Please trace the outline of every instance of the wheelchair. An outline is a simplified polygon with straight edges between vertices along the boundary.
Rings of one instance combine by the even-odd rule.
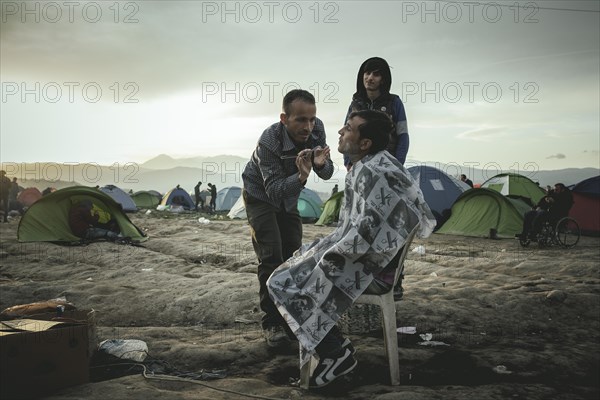
[[[580,236],[580,230],[577,221],[570,217],[564,217],[556,221],[547,220],[542,224],[540,232],[536,235],[535,239],[524,237],[519,238],[520,245],[527,248],[531,242],[537,242],[539,247],[546,247],[557,246],[565,248],[572,248],[579,242]]]

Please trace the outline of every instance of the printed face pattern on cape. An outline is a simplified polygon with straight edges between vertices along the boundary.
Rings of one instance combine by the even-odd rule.
[[[317,345],[341,316],[364,291],[404,245],[409,232],[420,223],[419,237],[427,237],[432,232],[436,222],[417,185],[407,171],[386,150],[364,158],[355,164],[346,177],[346,187],[344,195],[344,205],[340,213],[339,225],[333,232],[324,238],[304,246],[292,257],[275,270],[267,283],[270,294],[280,312],[300,341],[304,355],[311,353]]]

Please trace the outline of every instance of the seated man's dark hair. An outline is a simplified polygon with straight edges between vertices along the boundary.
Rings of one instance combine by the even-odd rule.
[[[395,128],[393,123],[389,115],[383,112],[375,110],[363,110],[353,112],[349,115],[349,119],[355,117],[359,117],[365,120],[365,122],[359,126],[360,139],[368,139],[373,143],[369,150],[369,154],[374,154],[387,148],[390,138],[390,134],[392,134]]]
[[[286,115],[290,115],[291,111],[291,103],[296,100],[300,100],[309,104],[315,105],[315,99],[313,95],[309,92],[305,90],[299,89],[294,89],[289,92],[284,96],[283,103],[283,110]]]

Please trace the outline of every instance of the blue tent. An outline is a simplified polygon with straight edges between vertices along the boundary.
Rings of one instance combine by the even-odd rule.
[[[103,192],[107,194],[123,207],[123,211],[128,212],[135,212],[138,210],[137,206],[134,201],[128,193],[117,187],[113,185],[107,185],[99,189]]]
[[[463,182],[447,174],[443,171],[436,168],[424,165],[409,167],[408,170],[419,185],[425,200],[435,216],[438,223],[438,227],[442,225],[447,219],[453,204],[460,195],[471,188]]]
[[[164,206],[169,205],[178,205],[182,206],[186,210],[195,210],[195,204],[190,196],[184,189],[178,188],[174,188],[168,192],[164,195],[160,204]]]

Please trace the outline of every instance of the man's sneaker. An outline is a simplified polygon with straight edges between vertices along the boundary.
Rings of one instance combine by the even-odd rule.
[[[279,348],[286,345],[290,345],[290,339],[284,329],[284,328],[279,325],[272,325],[274,326],[269,326],[263,329],[263,333],[268,347],[273,348]]]
[[[341,346],[344,349],[349,349],[352,355],[356,354],[356,350],[349,339],[347,338],[345,338],[345,339]]]
[[[349,348],[345,348],[342,355],[336,358],[323,358],[319,360],[319,362],[312,375],[309,382],[309,388],[320,388],[326,386],[336,379],[351,372],[356,367],[357,363],[352,354]]]

